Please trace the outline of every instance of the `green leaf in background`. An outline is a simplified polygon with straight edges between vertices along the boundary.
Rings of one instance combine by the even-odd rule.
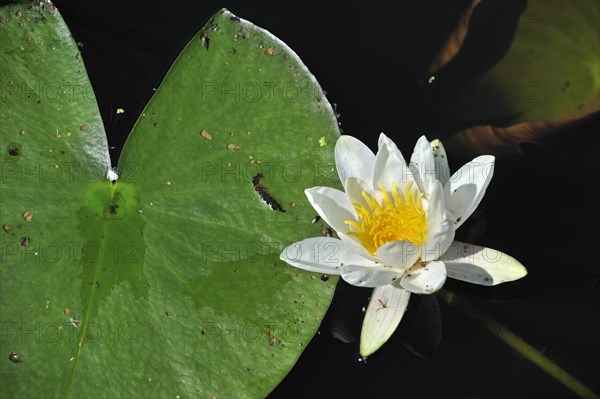
[[[323,225],[310,223],[314,213],[302,191],[311,186],[336,184],[332,144],[339,134],[336,118],[319,85],[294,52],[270,33],[222,9],[186,46],[140,117],[123,150],[119,164],[121,175],[115,185],[105,179],[109,161],[105,135],[95,100],[77,47],[57,10],[47,2],[1,7],[0,13],[2,103],[0,112],[1,168],[1,355],[1,397],[265,397],[287,374],[316,331],[331,300],[337,279],[311,275],[286,266],[279,258],[280,250],[294,241],[321,234]]]
[[[571,1],[551,0],[520,2],[483,0],[473,1],[452,36],[462,39],[445,44],[428,71],[435,77],[428,80],[442,111],[465,124],[475,124],[445,142],[449,150],[473,153],[490,152],[499,155],[520,153],[522,143],[540,143],[547,139],[565,135],[573,125],[582,123],[600,111],[600,2],[596,0],[577,0]],[[493,53],[497,50],[506,52],[495,60]],[[507,37],[506,49],[500,37]]]

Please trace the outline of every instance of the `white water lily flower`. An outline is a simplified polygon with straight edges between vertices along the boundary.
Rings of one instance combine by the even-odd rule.
[[[481,156],[466,164],[451,176],[443,146],[438,140],[431,143],[423,135],[417,142],[409,163],[396,146],[383,132],[379,139],[377,156],[357,138],[341,135],[335,146],[336,167],[345,192],[329,187],[313,187],[305,191],[310,202],[321,218],[335,230],[339,238],[327,237],[309,238],[291,245],[281,253],[281,259],[295,267],[310,271],[339,275],[350,284],[362,287],[375,287],[363,323],[360,350],[362,356],[370,355],[383,345],[396,329],[406,309],[410,293],[429,294],[441,289],[447,277],[484,285],[493,285],[518,279],[528,274],[526,269],[512,257],[494,250],[454,241],[455,232],[478,206],[492,177],[495,158],[488,155]]]

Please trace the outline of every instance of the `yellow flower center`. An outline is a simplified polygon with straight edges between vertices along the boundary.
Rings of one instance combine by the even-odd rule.
[[[373,256],[379,247],[388,242],[407,240],[418,246],[427,240],[427,230],[426,213],[422,204],[423,194],[417,189],[412,189],[414,181],[410,180],[403,192],[399,192],[396,183],[392,183],[391,198],[383,185],[379,185],[384,199],[381,204],[363,190],[361,194],[369,208],[356,202],[353,204],[358,215],[358,221],[350,220],[344,222],[353,229],[348,234],[356,237]]]

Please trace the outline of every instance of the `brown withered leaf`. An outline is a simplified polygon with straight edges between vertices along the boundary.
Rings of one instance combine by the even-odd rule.
[[[430,77],[433,72],[436,79],[429,79],[427,87],[437,101],[433,109],[459,126],[469,126],[447,142],[450,151],[461,153],[491,153],[498,156],[513,157],[523,153],[522,148],[526,143],[541,146],[555,140],[566,140],[600,110],[600,79],[598,72],[600,65],[600,38],[598,34],[600,27],[600,9],[597,1],[572,0],[567,8],[561,0],[528,1],[516,0],[473,0],[427,72]]]
[[[590,127],[600,121],[600,110],[583,117],[561,121],[553,121],[539,120],[522,122],[504,128],[490,125],[476,125],[463,130],[455,134],[444,142],[446,150],[451,153],[458,154],[462,157],[469,158],[482,154],[493,154],[499,157],[512,158],[523,155],[523,148],[525,144],[540,145],[545,145],[553,141],[569,138],[573,132],[582,127]]]
[[[474,9],[480,4],[481,0],[472,0],[470,4],[461,17],[457,25],[446,40],[436,57],[433,60],[427,70],[427,74],[428,76],[438,71],[452,59],[460,50],[468,32],[470,22]]]

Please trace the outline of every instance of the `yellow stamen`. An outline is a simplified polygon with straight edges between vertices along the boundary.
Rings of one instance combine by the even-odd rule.
[[[426,214],[422,204],[423,194],[417,189],[412,189],[414,182],[410,179],[403,192],[398,191],[396,184],[392,183],[391,197],[382,184],[380,188],[383,197],[381,203],[363,190],[361,194],[367,206],[357,202],[353,203],[358,216],[358,221],[348,220],[344,222],[352,229],[348,234],[356,237],[373,256],[379,247],[388,242],[407,240],[418,246],[427,240],[427,230]]]

